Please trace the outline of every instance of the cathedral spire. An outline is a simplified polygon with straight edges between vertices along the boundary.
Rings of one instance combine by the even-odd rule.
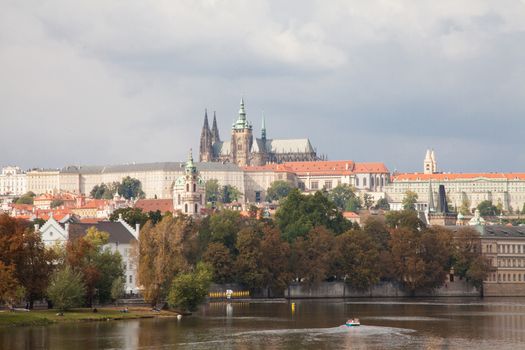
[[[216,112],[214,111],[213,117],[213,121],[211,133],[212,137],[212,143],[220,142],[219,130],[218,129],[216,118]]]
[[[212,147],[212,136],[209,127],[207,112],[207,109],[205,109],[204,121],[201,133],[200,142],[200,148],[199,159],[202,163],[202,161],[212,161],[213,156]]]
[[[233,125],[233,129],[238,130],[251,129],[252,127],[248,121],[247,120],[246,115],[244,101],[242,97],[240,103],[239,115],[237,121],[235,121]]]
[[[246,120],[246,115],[245,110],[243,97],[241,97],[239,113],[239,120]]]
[[[266,140],[266,129],[265,122],[264,111],[262,114],[262,123],[261,134],[261,138],[264,140]]]

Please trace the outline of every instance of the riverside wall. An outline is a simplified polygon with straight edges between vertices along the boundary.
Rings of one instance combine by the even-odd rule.
[[[365,291],[359,291],[352,288],[342,282],[324,282],[310,287],[306,285],[298,284],[292,284],[285,292],[285,298],[295,299],[304,298],[383,298],[408,297],[411,295],[404,291],[399,287],[392,283],[387,282],[376,285]],[[425,293],[417,293],[413,296],[420,297],[480,297],[482,293],[478,289],[462,280],[458,280],[453,282],[448,282],[443,286],[431,292]]]

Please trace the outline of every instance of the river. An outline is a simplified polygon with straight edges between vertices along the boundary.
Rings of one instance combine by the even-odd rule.
[[[63,324],[33,327],[0,328],[0,349],[37,349],[70,350],[115,349],[337,349],[476,349],[512,349],[525,348],[525,298],[441,298],[437,299],[393,299],[295,300],[294,308],[289,301],[216,302],[205,305],[195,314],[179,321],[173,318]],[[362,327],[349,328],[343,325],[349,317],[360,317]]]

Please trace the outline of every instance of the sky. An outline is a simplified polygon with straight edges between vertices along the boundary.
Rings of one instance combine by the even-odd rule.
[[[384,162],[391,171],[421,171],[426,148],[434,148],[439,170],[455,172],[504,171],[525,172],[525,0],[362,1],[336,0],[269,1],[169,0],[32,1],[0,0],[0,166],[17,165],[25,169],[36,167],[56,168],[71,164],[106,164],[184,160],[192,147],[196,158],[205,108],[216,112],[222,140],[229,137],[242,95],[256,135],[260,134],[261,115],[265,115],[268,138],[309,138],[319,153],[331,159]]]

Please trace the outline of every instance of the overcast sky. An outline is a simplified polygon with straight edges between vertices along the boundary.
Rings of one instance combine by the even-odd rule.
[[[434,148],[440,171],[525,171],[525,1],[514,0],[430,1],[304,1],[196,1],[190,0],[142,1],[43,1],[0,0],[0,165],[14,164],[23,167],[61,167],[68,164],[103,164],[135,162],[175,161],[184,159],[191,146],[197,154],[204,109],[216,110],[222,139],[229,139],[232,120],[236,118],[241,94],[245,99],[248,118],[259,136],[261,112],[265,112],[268,138],[309,138],[318,152],[333,160],[382,161],[392,170],[421,171],[426,148]]]

